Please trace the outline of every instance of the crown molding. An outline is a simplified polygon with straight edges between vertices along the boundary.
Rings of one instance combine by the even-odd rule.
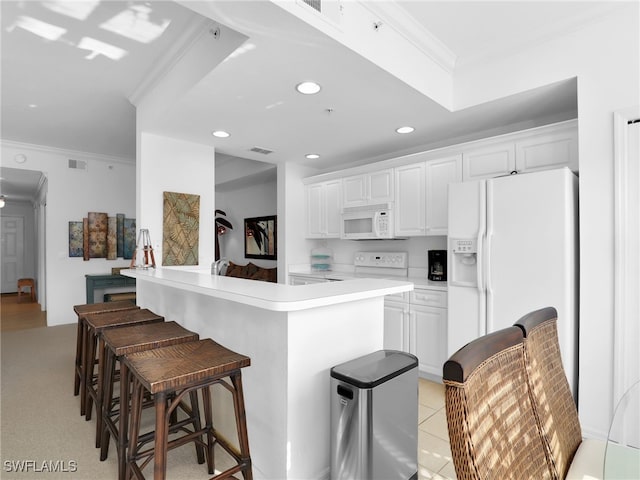
[[[413,45],[447,72],[453,75],[457,60],[457,56],[442,42],[422,25],[404,9],[394,1],[373,1],[359,0],[361,5],[375,15],[379,17],[383,24],[393,29],[407,41]]]
[[[74,158],[72,159],[90,160],[111,163],[117,163],[131,165],[137,163],[135,158],[120,157],[90,152],[85,152],[35,144],[14,141],[10,140],[0,139],[0,145],[4,148],[12,148],[22,150],[28,150],[54,154]],[[7,166],[5,161],[3,161],[3,166]]]
[[[128,101],[135,106],[159,83],[161,79],[167,75],[196,42],[199,38],[210,30],[216,24],[213,20],[199,16],[196,16],[189,24],[185,30],[166,53],[156,61],[151,69],[128,97]]]

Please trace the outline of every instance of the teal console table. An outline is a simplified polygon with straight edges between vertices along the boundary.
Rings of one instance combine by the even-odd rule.
[[[101,275],[88,275],[90,274],[86,275],[86,303],[91,304],[96,303],[94,297],[94,291],[97,289],[104,289],[116,287],[136,286],[136,278],[127,277],[122,275],[113,275],[109,274]]]

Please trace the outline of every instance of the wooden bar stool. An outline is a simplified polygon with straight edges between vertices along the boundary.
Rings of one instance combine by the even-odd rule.
[[[123,355],[198,340],[199,335],[184,328],[174,321],[160,323],[146,324],[105,330],[102,334],[105,346],[105,356],[104,367],[101,371],[105,374],[97,380],[102,386],[102,425],[98,432],[101,449],[101,461],[105,460],[108,455],[110,435],[115,439],[118,452],[119,478],[124,479],[126,460],[125,456],[126,432],[119,432],[116,424],[120,409],[120,401],[129,401],[120,397],[114,398],[113,389],[116,380],[115,365]]]
[[[119,301],[117,302],[112,302],[76,305],[73,308],[78,318],[76,350],[74,373],[74,395],[77,396],[81,391],[84,392],[83,382],[84,350],[86,331],[86,326],[84,316],[91,314],[99,314],[140,308],[130,301]],[[85,415],[85,394],[83,393],[81,397],[81,415]]]
[[[85,419],[90,421],[94,402],[96,406],[98,428],[101,428],[101,388],[96,379],[102,376],[100,372],[104,366],[104,342],[102,338],[102,332],[109,329],[142,324],[164,322],[164,317],[158,315],[147,309],[135,309],[99,314],[92,314],[84,316],[87,330],[86,337],[84,371],[84,389],[86,397]],[[98,366],[98,374],[94,374],[94,366],[97,360]],[[99,447],[98,441],[95,447]]]
[[[227,349],[210,339],[198,341],[126,355],[121,360],[121,398],[128,398],[131,383],[131,401],[130,414],[128,402],[121,402],[120,432],[128,431],[126,478],[133,476],[143,479],[142,469],[154,458],[154,480],[164,480],[166,476],[167,451],[193,441],[205,444],[208,470],[209,474],[215,473],[214,448],[217,443],[235,459],[237,464],[210,479],[231,478],[235,473],[242,472],[245,480],[252,480],[252,471],[241,377],[241,369],[250,365],[250,358]],[[217,383],[232,393],[239,447],[233,445],[214,428],[212,418],[211,387]],[[169,434],[177,433],[168,420],[184,395],[202,393],[205,427],[191,431],[181,430],[185,435],[169,440]],[[139,436],[143,398],[146,391],[153,395],[155,410],[155,431],[153,437],[154,447],[142,450],[150,439]]]
[[[29,297],[31,302],[36,302],[36,291],[35,282],[33,278],[22,278],[17,280],[18,304],[24,294],[23,288],[29,288]]]

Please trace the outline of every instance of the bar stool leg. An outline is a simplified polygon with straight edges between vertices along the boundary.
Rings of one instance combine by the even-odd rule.
[[[192,390],[194,391],[189,392],[191,404],[191,410],[190,414],[193,422],[194,431],[199,431],[202,429],[201,425],[199,403],[197,390]],[[195,445],[198,464],[203,464],[205,461],[205,454],[204,447],[200,443],[196,442]],[[177,408],[173,411],[177,413]]]
[[[237,430],[241,457],[245,467],[242,471],[245,480],[252,480],[252,472],[247,428],[246,423],[246,412],[244,406],[243,388],[242,385],[241,374],[239,371],[230,375],[234,390],[233,396]]]
[[[154,458],[154,480],[165,480],[166,474],[166,466],[167,448],[168,436],[166,415],[167,405],[167,397],[165,392],[159,392],[154,395],[155,411],[155,435]]]
[[[120,367],[120,410],[117,447],[118,463],[118,480],[125,480],[127,477],[128,468],[127,466],[128,460],[127,438],[129,418],[130,383],[128,368],[122,361]]]
[[[211,386],[207,386],[202,389],[204,415],[205,419],[205,426],[207,433],[207,460],[208,472],[211,476],[215,471],[215,459],[214,455],[215,439],[213,433],[213,421],[211,397]]]
[[[74,397],[79,395],[80,382],[82,367],[81,369],[82,361],[82,356],[83,334],[82,321],[78,319],[77,331],[76,354],[75,360],[74,383]]]
[[[103,391],[102,408],[102,422],[101,427],[98,431],[98,435],[100,436],[100,445],[101,451],[100,456],[100,460],[103,461],[108,457],[110,434],[111,433],[107,427],[107,418],[110,414],[111,407],[113,403],[113,382],[115,374],[115,359],[113,353],[109,350],[107,350],[105,356],[105,361],[103,382],[102,393]]]
[[[95,357],[97,346],[97,339],[88,328],[87,339],[87,345],[88,345],[86,358],[84,368],[84,388],[81,394],[81,409],[82,407],[82,395],[84,395],[84,412],[85,418],[88,422],[91,418],[93,405],[93,397],[87,393],[88,389],[92,387],[95,367]]]

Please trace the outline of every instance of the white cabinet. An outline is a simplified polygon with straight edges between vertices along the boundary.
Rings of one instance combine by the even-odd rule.
[[[342,183],[340,179],[331,181],[311,184],[306,186],[307,229],[306,234],[307,238],[340,238],[340,225],[341,203]]]
[[[395,234],[398,236],[412,236],[425,235],[426,213],[427,204],[426,203],[426,179],[425,172],[426,166],[425,162],[418,163],[395,168],[395,185],[396,199],[394,211],[395,213]]]
[[[413,352],[418,358],[420,372],[438,378],[442,378],[442,367],[447,358],[446,344],[447,332],[447,292],[431,290],[414,290],[411,294],[410,307],[413,339]]]
[[[509,174],[516,169],[515,152],[515,145],[511,142],[505,142],[482,146],[471,149],[463,152],[463,177],[464,181],[478,180],[488,178]]]
[[[449,183],[462,182],[462,155],[459,154],[435,160],[428,161],[426,164],[426,222],[425,231],[426,235],[448,235],[448,187]]]
[[[420,375],[436,379],[442,379],[442,367],[446,359],[447,321],[447,292],[439,290],[417,289],[408,295],[404,294],[385,297],[384,336],[383,348],[404,351],[418,356]]]
[[[347,177],[343,178],[343,207],[347,207],[386,203],[394,201],[394,180],[393,169],[387,169],[379,171]]]
[[[329,281],[329,280],[322,278],[315,277],[306,275],[302,275],[290,274],[289,277],[289,285],[304,285],[320,283],[325,283]]]
[[[409,326],[410,322],[409,309],[408,294],[398,294],[394,295],[389,295],[385,297],[384,308],[384,327],[383,348],[386,349],[409,352]]]
[[[518,171],[524,171],[528,172],[540,170],[545,170],[557,167],[566,166],[575,172],[578,168],[578,136],[576,128],[568,128],[562,130],[535,135],[530,138],[523,139],[515,144],[516,162],[516,167]]]
[[[512,140],[498,143],[492,143],[465,150],[463,154],[463,177],[464,181],[488,178],[509,174],[513,172],[524,173],[566,166],[574,171],[578,171],[578,134],[577,129],[572,123],[561,126],[542,127],[519,135]]]

